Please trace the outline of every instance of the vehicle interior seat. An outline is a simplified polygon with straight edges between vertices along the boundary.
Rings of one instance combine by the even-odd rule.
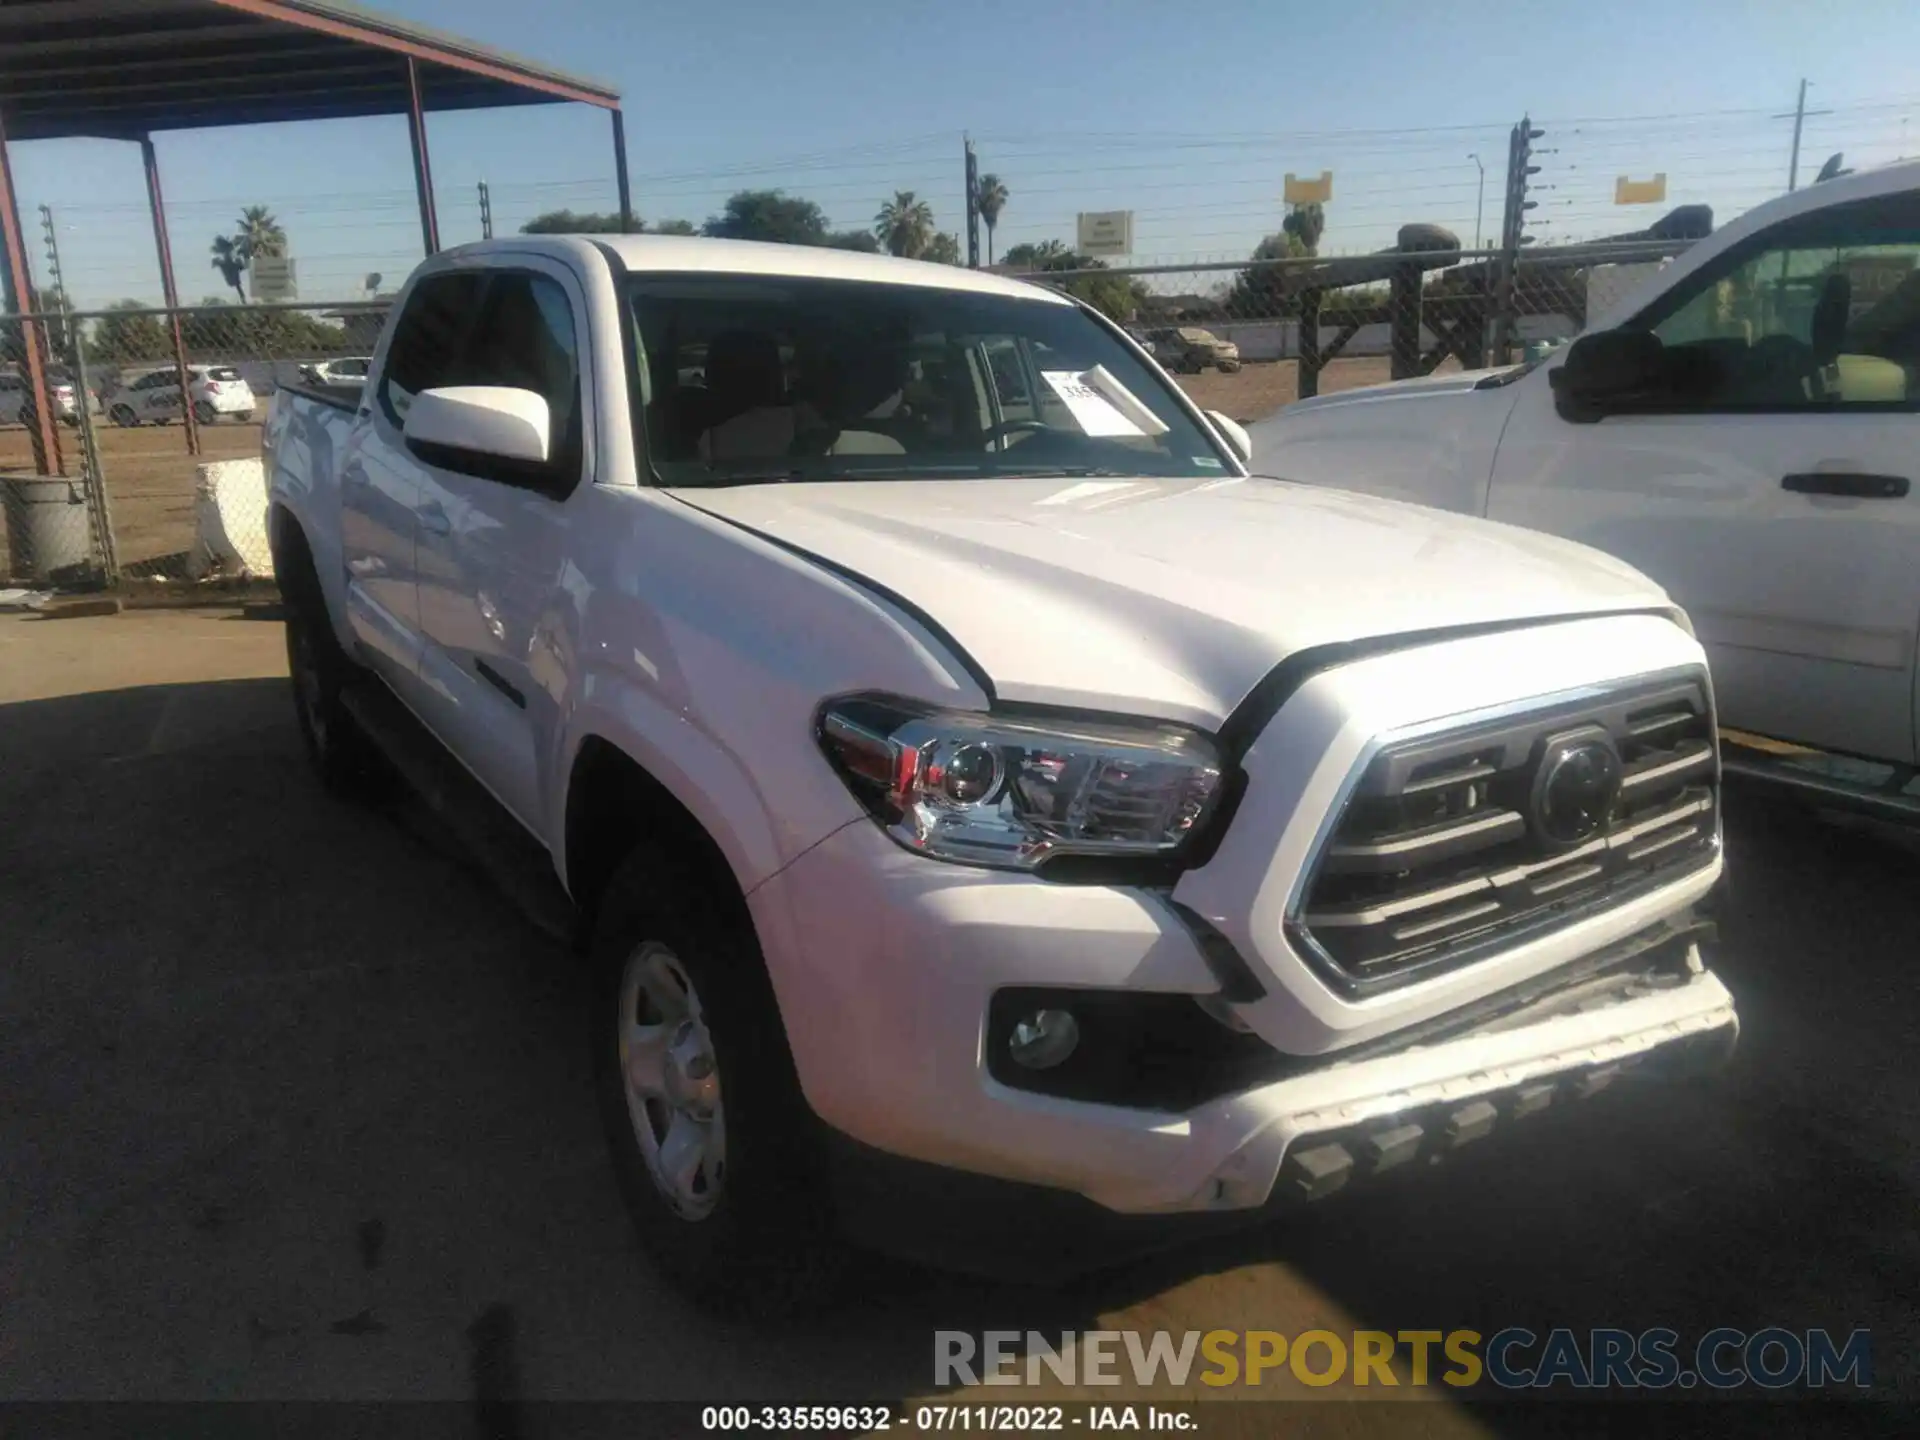
[[[787,390],[778,340],[765,331],[733,330],[718,334],[710,343],[706,367],[706,413],[698,444],[700,459],[714,461],[784,457],[789,453],[800,424]]]

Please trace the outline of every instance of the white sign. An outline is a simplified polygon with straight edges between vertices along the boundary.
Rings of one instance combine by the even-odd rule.
[[[1090,437],[1133,437],[1166,433],[1169,427],[1100,365],[1084,372],[1060,371],[1041,371],[1042,378],[1066,405],[1083,432]]]
[[[250,297],[257,302],[271,302],[291,300],[297,297],[296,263],[291,257],[255,255],[248,264]]]
[[[1124,256],[1133,253],[1133,211],[1115,211],[1110,212],[1079,212],[1077,222],[1077,250],[1082,254],[1093,257]]]

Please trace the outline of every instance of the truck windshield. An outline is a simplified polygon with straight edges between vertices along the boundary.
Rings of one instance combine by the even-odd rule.
[[[825,479],[947,479],[1006,474],[1100,473],[1206,477],[1226,473],[1225,454],[1162,380],[1100,323],[1070,304],[942,288],[788,276],[654,274],[628,282],[639,369],[635,404],[659,484],[689,486]]]

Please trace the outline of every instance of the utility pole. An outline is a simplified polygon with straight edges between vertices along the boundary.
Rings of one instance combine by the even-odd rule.
[[[42,204],[39,209],[43,225],[51,286],[64,298],[65,292],[57,244],[57,236],[53,213],[50,206]],[[41,296],[39,305],[28,308],[44,308],[47,297]]]
[[[1524,116],[1511,132],[1500,248],[1502,252],[1497,261],[1493,337],[1494,364],[1508,364],[1517,328],[1517,272],[1521,250],[1534,238],[1526,234],[1526,212],[1537,208],[1537,202],[1528,198],[1529,178],[1540,171],[1534,160],[1532,142],[1543,137],[1545,132],[1532,126],[1530,117]]]
[[[1481,247],[1483,231],[1485,167],[1477,153],[1470,153],[1468,158],[1474,162],[1478,170],[1478,182],[1476,206],[1476,219],[1474,248],[1477,252]]]
[[[1789,181],[1789,194],[1797,189],[1797,178],[1804,123],[1806,117],[1831,114],[1831,110],[1806,110],[1808,82],[1804,77],[1800,82],[1796,109],[1792,112],[1787,112],[1770,117],[1776,119],[1786,119],[1791,118],[1794,122],[1791,151]]]
[[[964,149],[964,178],[966,202],[967,260],[969,268],[979,268],[980,251],[979,244],[978,181],[977,161],[970,137],[963,137]]]
[[[483,239],[493,239],[493,228],[490,204],[490,194],[487,182],[483,180],[478,183],[479,206]]]

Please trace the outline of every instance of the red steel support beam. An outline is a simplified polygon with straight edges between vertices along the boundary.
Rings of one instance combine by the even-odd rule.
[[[404,55],[410,59],[446,66],[567,101],[616,109],[619,103],[618,94],[582,88],[558,79],[531,74],[495,60],[385,31],[375,26],[356,24],[341,18],[315,14],[293,5],[270,0],[212,0],[224,8]]]
[[[634,233],[635,227],[632,206],[624,125],[622,111],[616,107],[611,113],[620,216],[623,233]]]
[[[43,476],[56,474],[62,466],[44,359],[40,324],[23,319],[17,322],[22,340],[22,361],[33,400],[36,421],[29,429],[36,473]],[[17,204],[17,195],[8,156],[4,120],[0,117],[0,240],[4,241],[7,289],[19,314],[35,310],[27,252]]]
[[[144,165],[153,227],[165,303],[171,313],[169,318],[183,409],[184,426],[188,453],[196,456],[202,453],[198,420],[195,416],[179,309],[179,301],[165,216],[164,201],[155,149],[150,135],[143,135],[139,141]]]
[[[410,55],[406,61],[409,84],[409,129],[425,253],[430,257],[440,250],[424,113],[417,61]]]

